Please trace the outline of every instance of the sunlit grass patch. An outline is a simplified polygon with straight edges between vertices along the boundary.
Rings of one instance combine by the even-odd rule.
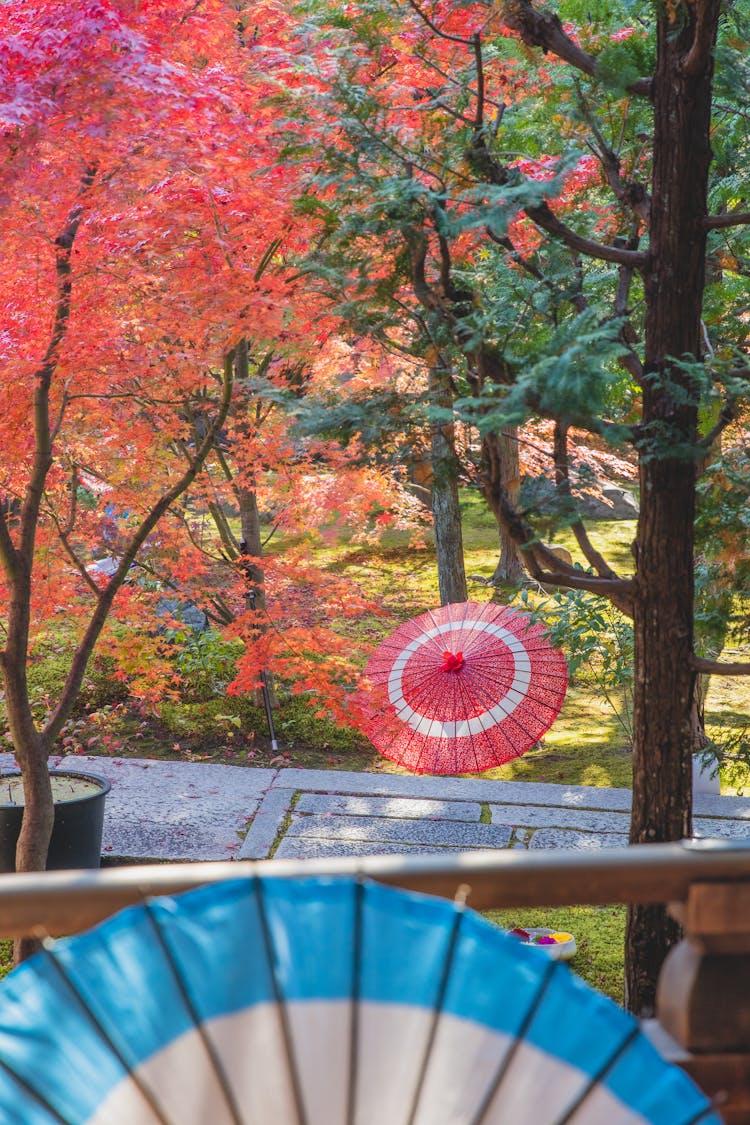
[[[570,968],[591,985],[618,1003],[623,1004],[624,988],[624,937],[626,909],[620,905],[606,906],[579,906],[531,909],[518,909],[488,912],[485,916],[507,931],[513,928],[544,928],[573,933],[579,950],[569,964]]]

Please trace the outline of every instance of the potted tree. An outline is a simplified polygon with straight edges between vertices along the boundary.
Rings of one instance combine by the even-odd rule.
[[[94,868],[100,865],[105,801],[111,786],[108,780],[99,776],[66,770],[50,770],[50,779],[54,809],[54,821],[47,859],[47,869],[82,868]],[[14,872],[17,845],[25,804],[23,781],[20,770],[0,769],[0,873]]]

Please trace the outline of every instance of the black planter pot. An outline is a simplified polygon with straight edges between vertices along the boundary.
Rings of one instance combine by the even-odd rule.
[[[103,777],[66,770],[50,771],[51,778],[71,779],[71,790],[77,782],[88,782],[87,791],[78,796],[64,796],[55,800],[55,817],[47,864],[47,870],[86,868],[99,868],[101,861],[101,849],[105,799],[111,787],[110,782]],[[9,782],[21,777],[18,770],[1,770],[0,775],[0,873],[14,872],[16,846],[21,826],[24,805],[9,801]]]

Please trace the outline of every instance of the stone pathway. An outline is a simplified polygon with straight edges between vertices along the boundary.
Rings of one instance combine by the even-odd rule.
[[[110,860],[194,860],[290,858],[336,855],[420,854],[480,848],[597,849],[626,846],[631,795],[630,790],[474,779],[292,769],[260,769],[199,763],[72,756],[56,760],[60,767],[106,776],[112,784],[105,812],[104,856]],[[750,798],[698,794],[695,804],[695,835],[750,840]]]

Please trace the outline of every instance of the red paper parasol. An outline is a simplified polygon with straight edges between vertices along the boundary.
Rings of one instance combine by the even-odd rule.
[[[565,657],[546,640],[542,624],[533,624],[528,616],[504,606],[468,602],[432,610],[400,626],[373,653],[365,671],[372,685],[385,691],[384,710],[369,721],[368,734],[376,748],[387,757],[413,771],[446,774],[484,771],[519,756],[536,743],[552,724],[562,706],[568,681]]]

